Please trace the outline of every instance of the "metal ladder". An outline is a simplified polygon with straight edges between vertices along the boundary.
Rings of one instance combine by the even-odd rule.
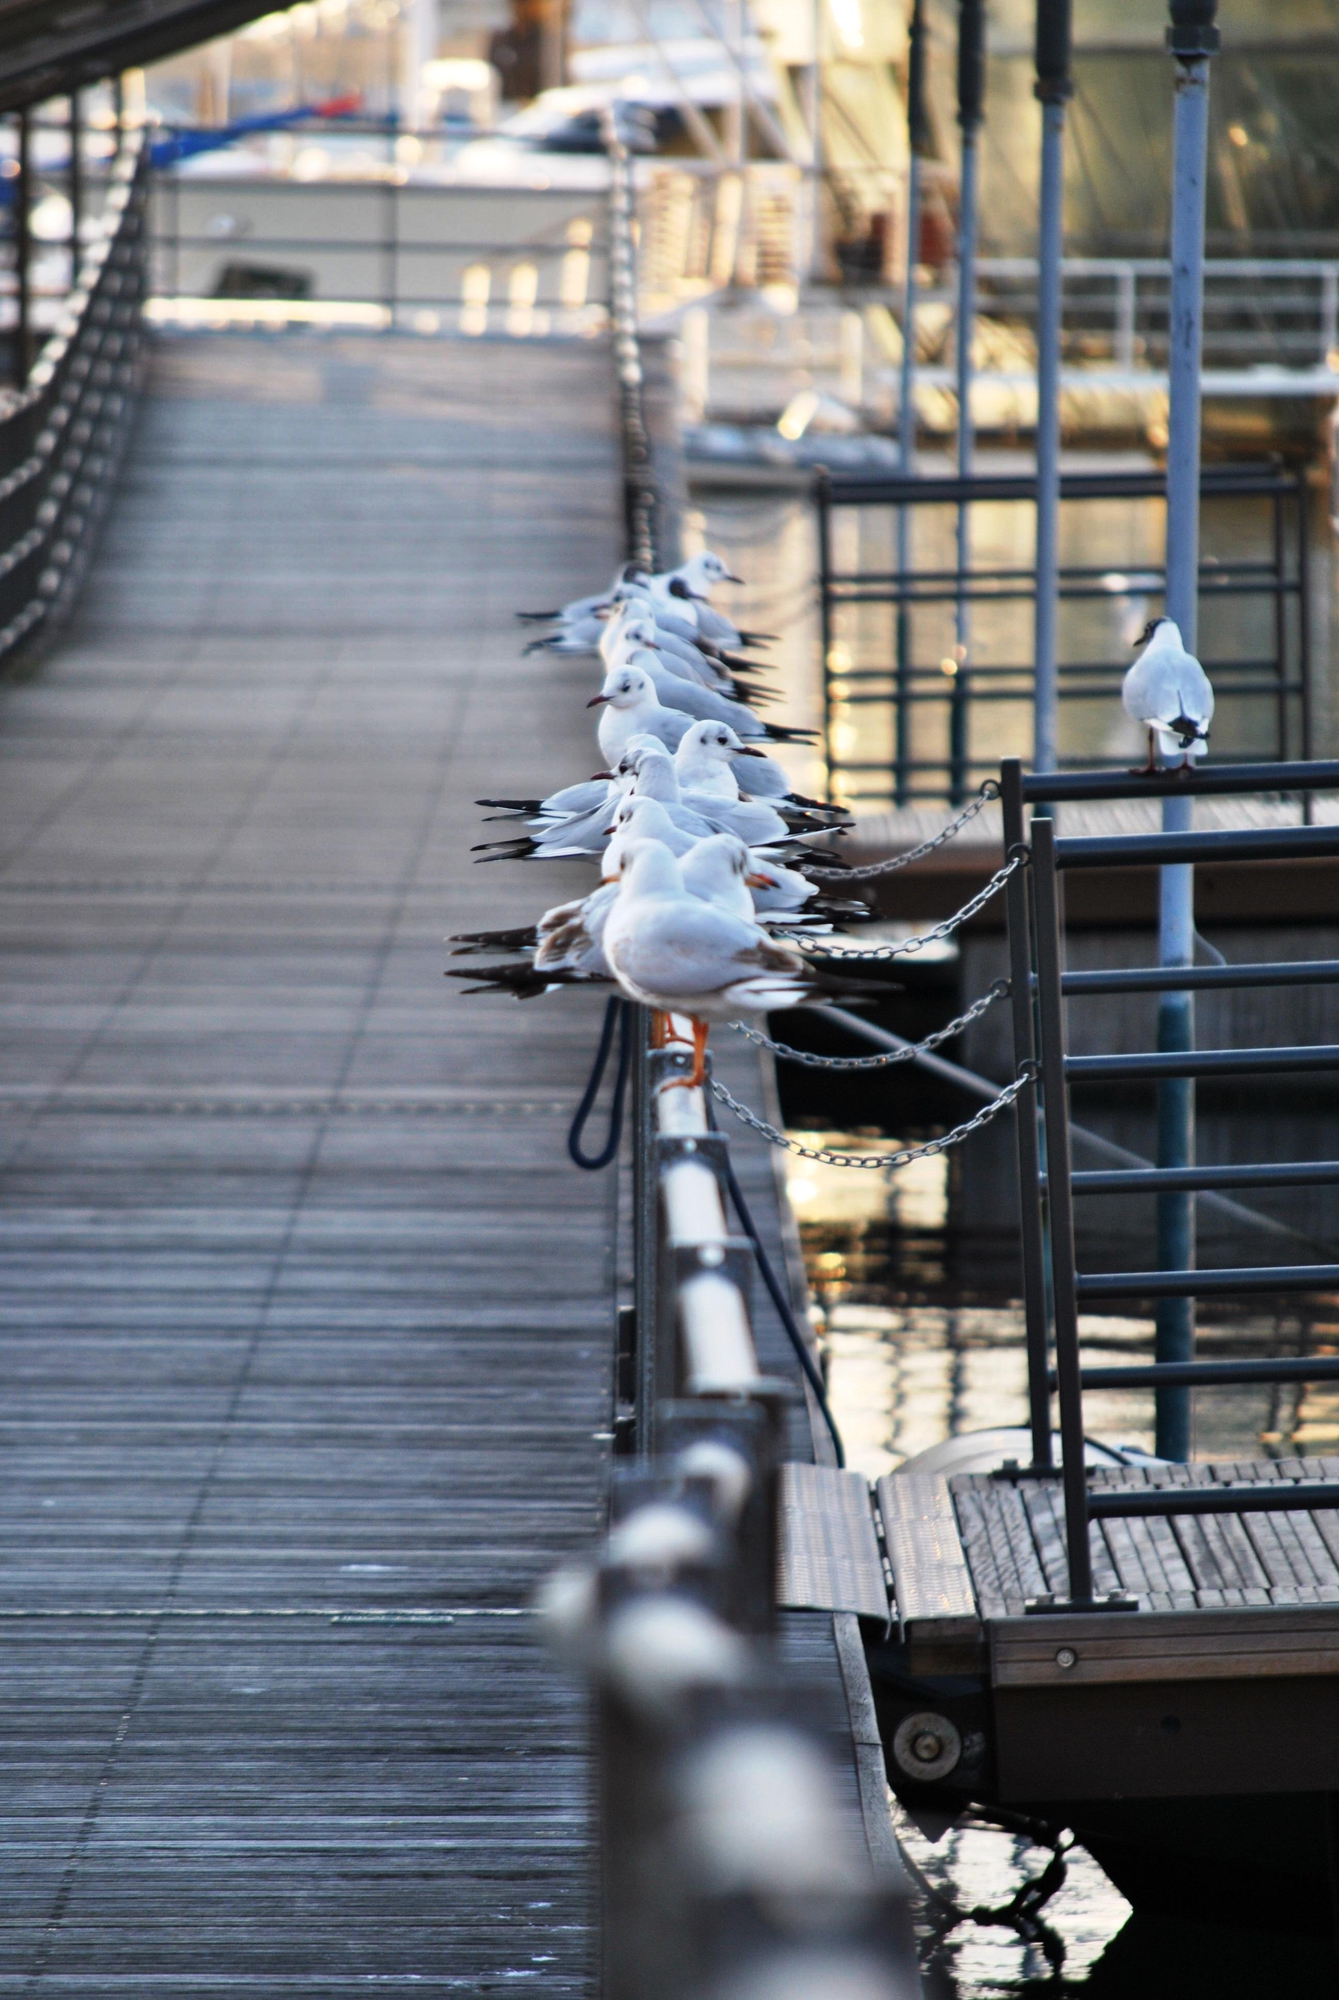
[[[1262,862],[1339,856],[1339,825],[1059,838],[1053,818],[1038,813],[1025,833],[1024,806],[1179,795],[1201,797],[1339,789],[1339,762],[1223,766],[1203,772],[1024,774],[1017,759],[1000,767],[1006,855],[1026,849],[1031,864],[1009,879],[1008,925],[1015,1062],[1032,1068],[1034,1080],[1018,1099],[1016,1123],[1033,1459],[1016,1477],[1054,1477],[1049,1397],[1058,1396],[1070,1598],[1028,1607],[1040,1611],[1130,1609],[1129,1600],[1093,1597],[1089,1523],[1105,1516],[1339,1508],[1339,1484],[1090,1491],[1084,1461],[1083,1389],[1178,1388],[1339,1378],[1339,1357],[1171,1362],[1100,1368],[1080,1367],[1079,1307],[1120,1299],[1302,1293],[1339,1288],[1339,1263],[1091,1273],[1076,1269],[1074,1206],[1075,1197],[1339,1183],[1339,1161],[1073,1172],[1069,1088],[1077,1081],[1215,1077],[1339,1070],[1339,1044],[1074,1056],[1066,1053],[1065,1000],[1086,995],[1300,985],[1339,981],[1339,960],[1293,961],[1202,967],[1134,967],[1081,972],[1065,971],[1059,876],[1069,870],[1237,861]]]

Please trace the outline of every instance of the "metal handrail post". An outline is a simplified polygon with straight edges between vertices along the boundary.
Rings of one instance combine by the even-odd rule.
[[[631,1081],[632,1141],[633,1306],[635,1323],[636,1393],[635,1443],[638,1457],[647,1458],[652,1454],[657,1382],[657,1322],[659,1303],[657,1190],[654,1157],[654,1132],[648,1010],[635,1006],[631,1026],[633,1042]]]
[[[972,381],[971,345],[976,311],[976,271],[978,228],[978,135],[984,112],[984,0],[960,0],[957,85],[961,142],[955,380],[958,411],[957,470],[961,480],[970,477],[973,454]],[[969,504],[959,501],[956,524],[957,590],[955,612],[955,667],[950,700],[949,803],[959,804],[965,796],[968,773],[968,652],[970,644],[970,612],[966,584],[971,561]]]
[[[831,519],[831,481],[825,469],[819,468],[815,483],[819,569],[821,666],[822,680],[822,752],[829,785],[833,776],[833,710],[831,657],[833,644]]]
[[[1171,0],[1168,46],[1175,60],[1175,88],[1166,537],[1166,608],[1191,653],[1197,645],[1202,335],[1209,56],[1218,43],[1214,0]],[[1160,870],[1159,964],[1190,966],[1194,947],[1194,867],[1180,864]],[[1192,1078],[1163,1081],[1158,1090],[1158,1166],[1176,1168],[1193,1164],[1196,1090]],[[1162,1269],[1191,1269],[1195,1253],[1195,1196],[1190,1193],[1166,1193],[1157,1202],[1158,1263]],[[1191,1449],[1191,1395],[1187,1388],[1165,1388],[1156,1394],[1156,1450],[1160,1456],[1185,1461]],[[1194,1301],[1186,1299],[1159,1300],[1156,1310],[1156,1359],[1180,1363],[1193,1358]],[[1186,991],[1162,995],[1158,1016],[1158,1050],[1182,1052],[1194,1044],[1193,996]],[[1166,798],[1161,812],[1165,832],[1189,831],[1193,819],[1190,799]]]
[[[21,389],[26,385],[32,362],[31,305],[31,113],[25,108],[18,112],[16,122],[16,174],[14,188],[14,256],[16,311],[12,372],[14,384]]]
[[[1063,1461],[1063,1485],[1070,1592],[1073,1601],[1091,1601],[1092,1593],[1078,1327],[1078,1311],[1061,971],[1061,939],[1055,857],[1055,827],[1052,819],[1038,816],[1032,824],[1033,878],[1043,1101],[1045,1107],[1056,1376]]]
[[[1062,319],[1063,191],[1065,106],[1073,88],[1070,74],[1071,0],[1037,0],[1034,91],[1042,106],[1038,293],[1036,463],[1037,471],[1036,544],[1034,770],[1056,769],[1058,754],[1058,696],[1057,631],[1059,587],[1060,425],[1060,378]]]
[[[1046,1469],[1052,1465],[1048,1343],[1049,1337],[1036,1080],[1021,1091],[1014,1108],[1019,1188],[1020,1239],[1023,1273],[1029,1407],[1033,1468]],[[1011,875],[1006,890],[1012,1024],[1015,1074],[1035,1061],[1031,969],[1030,917],[1026,870]],[[1008,759],[1001,764],[1001,793],[1004,853],[1007,858],[1024,845],[1025,837],[1019,759]]]
[[[921,159],[931,140],[925,101],[925,69],[926,41],[923,0],[913,0],[908,32],[907,122],[909,154],[899,396],[899,468],[904,478],[914,476],[917,419],[915,395],[916,289],[921,215]],[[897,510],[897,567],[900,595],[896,617],[896,674],[894,796],[897,806],[907,803],[912,746],[911,712],[908,700],[912,655],[911,609],[906,597],[906,580],[910,565],[910,512],[904,505]]]

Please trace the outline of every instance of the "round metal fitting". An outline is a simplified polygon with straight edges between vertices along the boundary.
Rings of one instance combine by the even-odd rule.
[[[962,1738],[952,1720],[933,1712],[919,1712],[906,1717],[898,1727],[893,1740],[893,1756],[898,1768],[907,1776],[922,1782],[933,1782],[949,1775],[959,1763],[962,1753]]]
[[[1062,1669],[1072,1669],[1077,1663],[1077,1652],[1069,1646],[1062,1646],[1056,1651],[1055,1658],[1056,1664]]]

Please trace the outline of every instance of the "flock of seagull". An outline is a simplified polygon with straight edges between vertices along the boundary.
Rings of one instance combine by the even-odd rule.
[[[819,964],[773,931],[811,937],[874,916],[865,903],[832,894],[824,884],[842,874],[838,856],[811,845],[849,825],[841,808],[797,795],[766,744],[808,740],[807,733],[766,722],[755,711],[770,698],[750,654],[770,636],[741,630],[708,600],[713,586],[737,581],[721,558],[707,550],[673,570],[652,575],[627,564],[603,593],[521,618],[552,628],[526,650],[599,657],[603,681],[586,706],[599,711],[596,734],[604,770],[541,799],[480,799],[494,814],[523,822],[523,832],[475,849],[482,861],[582,858],[599,867],[601,882],[588,896],[546,910],[531,927],[457,936],[458,955],[506,951],[510,960],[447,975],[476,981],[469,991],[502,991],[523,999],[572,984],[605,983],[653,1010],[653,1042],[676,1039],[671,1016],[691,1020],[694,1057],[685,1085],[701,1084],[710,1026],[742,1013],[775,1011],[818,998],[855,997],[871,987]]]
[[[596,740],[605,769],[542,799],[484,799],[476,803],[524,824],[523,832],[474,849],[483,861],[582,858],[599,867],[600,883],[589,895],[548,909],[529,927],[456,936],[457,955],[509,951],[508,960],[447,975],[476,981],[467,991],[505,992],[524,999],[569,985],[603,983],[653,1010],[653,1042],[678,1039],[672,1016],[690,1020],[694,1054],[689,1086],[702,1083],[709,1027],[743,1013],[776,1011],[820,998],[852,998],[881,989],[817,962],[793,942],[873,917],[868,905],[824,888],[842,875],[839,857],[811,845],[850,826],[841,807],[797,795],[766,744],[810,739],[806,733],[766,722],[755,711],[771,697],[750,654],[772,635],[741,630],[709,601],[714,586],[741,581],[709,550],[662,574],[624,565],[605,592],[520,618],[550,627],[525,650],[598,657],[603,681],[586,706],[599,711]],[[1205,751],[1214,704],[1212,686],[1172,620],[1164,617],[1148,625],[1122,691],[1125,710],[1148,734],[1150,772],[1179,758],[1184,767]]]

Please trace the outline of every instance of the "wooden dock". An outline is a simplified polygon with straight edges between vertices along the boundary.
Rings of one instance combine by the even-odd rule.
[[[589,882],[580,867],[472,866],[481,792],[544,789],[593,769],[583,708],[590,663],[522,661],[513,616],[611,572],[620,553],[612,397],[604,348],[283,335],[185,338],[158,346],[137,441],[73,629],[0,692],[0,901],[6,932],[0,1372],[0,1669],[6,1686],[0,1992],[262,1996],[588,1991],[594,1954],[584,1698],[540,1648],[528,1606],[538,1578],[597,1534],[606,1486],[614,1293],[615,1177],[577,1174],[563,1148],[599,1014],[594,996],[526,1006],[461,997],[442,980],[446,932],[520,920]],[[790,1655],[826,1688],[834,1732],[850,1735],[831,1617],[791,1618]],[[761,1207],[769,1170],[758,1155],[742,1165]]]

